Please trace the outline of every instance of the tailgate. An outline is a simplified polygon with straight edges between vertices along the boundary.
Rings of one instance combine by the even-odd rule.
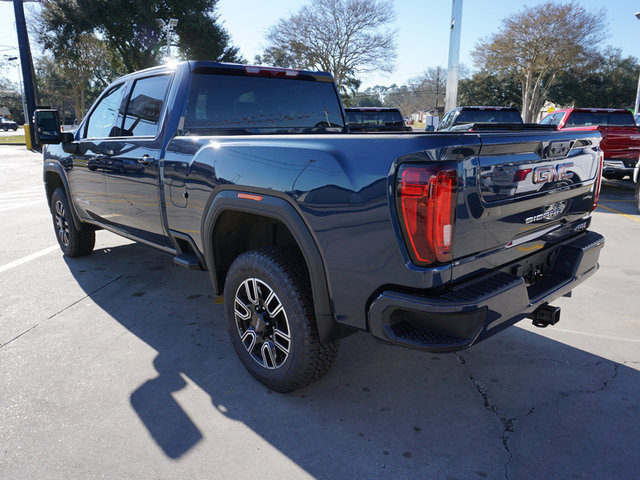
[[[466,157],[463,164],[461,185],[459,189],[453,248],[454,259],[453,280],[459,280],[479,271],[494,269],[584,231],[588,226],[593,206],[598,174],[600,167],[600,132],[593,131],[554,132],[482,133],[474,138],[466,135],[465,143],[475,143],[468,151],[475,151],[474,155]]]
[[[598,127],[603,137],[600,145],[605,155],[605,158],[632,158],[637,159],[640,152],[640,132],[638,127],[609,127],[601,126]]]

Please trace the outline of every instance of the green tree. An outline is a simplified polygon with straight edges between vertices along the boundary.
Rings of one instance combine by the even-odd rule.
[[[40,104],[49,106],[59,111],[62,123],[72,123],[75,118],[78,118],[74,106],[74,96],[72,86],[74,82],[64,71],[62,66],[49,57],[40,57],[36,61],[34,66],[39,88]]]
[[[636,93],[637,81],[640,70],[640,64],[637,58],[632,56],[623,57],[620,49],[609,47],[593,57],[591,62],[584,68],[568,70],[558,77],[557,84],[549,91],[549,100],[560,105],[572,105],[576,107],[628,108],[633,106]]]
[[[333,75],[337,86],[341,92],[346,88],[345,79],[376,70],[389,72],[393,70],[396,54],[395,33],[385,28],[394,18],[393,4],[383,0],[312,0],[312,4],[303,7],[296,13],[280,21],[270,28],[266,37],[269,43],[261,58],[277,66],[327,71]]]
[[[176,45],[181,55],[193,59],[231,61],[241,61],[238,49],[230,45],[230,39],[226,30],[217,23],[218,18],[215,12],[218,0],[42,0],[39,36],[45,48],[58,60],[76,48],[82,34],[89,33],[96,34],[105,41],[113,68],[121,73],[134,71],[159,64],[163,53],[161,48],[165,45],[159,19],[177,18],[178,22],[176,29],[177,40]]]
[[[519,79],[513,74],[507,74],[497,75],[484,72],[475,73],[471,78],[460,80],[458,93],[459,95],[459,103],[462,105],[480,105],[503,106],[517,106],[521,105],[521,85]]]
[[[512,75],[518,79],[521,85],[522,114],[525,121],[534,121],[548,94],[560,75],[568,68],[577,68],[589,61],[603,38],[604,12],[590,13],[575,2],[559,3],[549,1],[541,5],[526,8],[517,14],[503,20],[500,32],[479,42],[472,53],[476,64],[485,74]]]

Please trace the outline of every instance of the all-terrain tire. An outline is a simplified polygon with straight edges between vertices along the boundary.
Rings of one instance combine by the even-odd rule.
[[[76,257],[88,255],[93,251],[95,244],[95,230],[89,226],[81,230],[76,229],[71,212],[65,191],[60,187],[54,191],[51,200],[51,211],[54,228],[59,245],[65,256],[70,257]]]
[[[318,335],[309,280],[304,260],[296,248],[277,248],[273,247],[245,252],[236,258],[229,270],[225,284],[224,300],[227,329],[234,348],[242,363],[252,376],[272,390],[285,393],[301,388],[324,376],[336,359],[338,348],[338,342],[321,343]]]

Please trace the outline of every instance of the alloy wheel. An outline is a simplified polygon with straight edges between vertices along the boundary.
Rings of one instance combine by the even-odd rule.
[[[58,237],[63,245],[66,247],[69,246],[70,239],[70,235],[69,226],[67,221],[65,217],[65,209],[64,205],[61,200],[56,200],[55,207],[55,214],[54,214],[56,226]]]
[[[288,358],[291,347],[291,333],[286,312],[280,300],[272,288],[263,281],[256,278],[250,278],[243,281],[239,286],[235,294],[234,307],[234,313],[237,330],[242,343],[249,354],[260,366],[270,370],[276,369],[282,366]]]

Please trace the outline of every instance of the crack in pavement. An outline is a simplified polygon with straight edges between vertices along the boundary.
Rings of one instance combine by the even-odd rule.
[[[495,402],[490,399],[487,386],[481,382],[475,379],[466,361],[462,355],[455,353],[460,364],[464,367],[468,374],[471,382],[482,398],[485,409],[494,414],[499,419],[503,426],[503,431],[500,436],[503,447],[508,454],[508,458],[504,466],[505,472],[505,479],[509,480],[509,466],[513,458],[513,454],[508,446],[509,433],[514,432],[515,425],[520,419],[528,417],[540,408],[554,404],[573,394],[593,394],[605,390],[609,384],[617,378],[619,371],[620,363],[604,360],[598,361],[592,364],[572,364],[577,366],[591,367],[595,367],[607,364],[613,364],[614,370],[610,377],[605,380],[600,388],[592,390],[575,390],[569,391],[565,397],[562,397],[531,407],[527,413],[513,417],[509,417],[506,413],[500,410]],[[553,359],[541,359],[539,360],[568,364],[573,362],[564,362]],[[640,362],[623,362],[626,363],[640,363]]]
[[[103,285],[99,287],[88,293],[76,301],[72,303],[55,313],[46,318],[44,321],[47,321],[53,318],[79,303],[88,297],[89,297],[120,279],[125,275],[121,274]],[[0,349],[4,347],[37,328],[42,322],[34,325],[3,344],[0,344]]]

